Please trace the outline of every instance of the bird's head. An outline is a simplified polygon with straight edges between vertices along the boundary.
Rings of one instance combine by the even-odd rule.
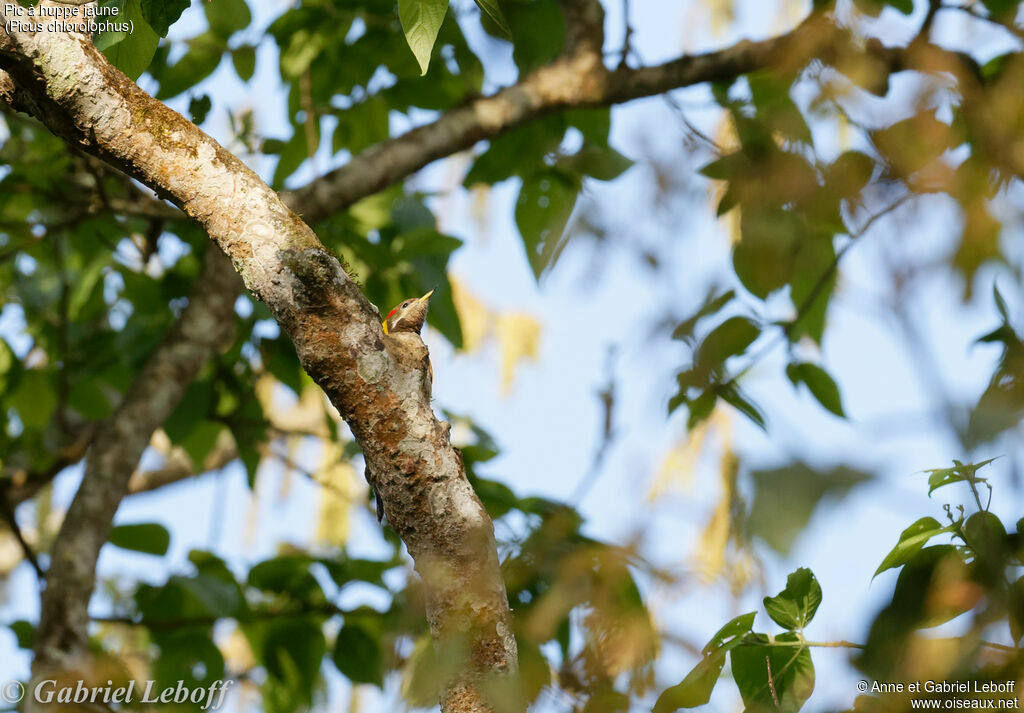
[[[429,300],[435,290],[431,290],[421,297],[405,299],[388,313],[382,324],[385,334],[390,334],[398,332],[411,332],[419,334],[424,324],[429,304]]]

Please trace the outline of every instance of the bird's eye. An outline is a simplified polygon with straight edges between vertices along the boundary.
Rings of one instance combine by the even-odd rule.
[[[404,308],[406,307],[412,302],[408,300],[404,302],[403,301],[402,306]]]

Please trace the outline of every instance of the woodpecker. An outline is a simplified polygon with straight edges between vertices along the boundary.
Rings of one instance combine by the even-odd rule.
[[[384,334],[392,334],[400,332],[410,332],[420,334],[425,321],[430,299],[435,290],[431,290],[421,297],[405,299],[388,313],[382,324]]]
[[[433,374],[427,349],[420,336],[426,317],[430,299],[435,290],[431,290],[421,297],[405,299],[390,311],[382,322],[382,328],[389,345],[389,351],[398,363],[406,367],[418,370],[424,375],[423,392],[426,399],[430,401]],[[378,522],[382,522],[384,517],[383,503],[374,486]]]

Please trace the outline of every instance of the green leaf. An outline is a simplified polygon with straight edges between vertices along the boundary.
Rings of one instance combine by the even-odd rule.
[[[653,713],[670,713],[681,708],[691,708],[706,704],[709,700],[713,689],[719,678],[728,653],[742,642],[745,635],[750,632],[756,613],[752,612],[736,617],[722,627],[702,649],[702,659],[680,683],[665,690],[659,697],[653,709]]]
[[[907,176],[928,165],[948,150],[962,143],[963,139],[954,127],[938,119],[933,112],[925,111],[895,123],[885,128],[872,133],[872,140],[895,172],[902,176]]]
[[[718,394],[714,389],[708,389],[699,395],[696,399],[688,400],[686,402],[688,409],[687,429],[692,430],[700,423],[708,418],[712,412],[717,402]]]
[[[547,63],[560,53],[564,45],[565,27],[565,19],[556,0],[532,0],[528,2],[504,2],[503,9],[513,37],[513,58],[522,76]]]
[[[16,637],[17,646],[22,649],[31,650],[35,647],[36,633],[36,626],[25,620],[18,620],[11,623],[9,627]]]
[[[189,49],[177,62],[160,72],[158,78],[160,85],[156,98],[163,100],[176,96],[204,79],[214,72],[221,61],[224,49],[223,40],[211,33],[205,33],[189,41]]]
[[[256,653],[266,669],[269,678],[282,685],[291,694],[290,698],[303,702],[307,708],[312,701],[314,687],[319,679],[321,661],[326,651],[326,645],[321,627],[311,618],[273,621],[262,627],[261,646]]]
[[[990,512],[981,511],[973,514],[967,519],[963,526],[963,534],[968,546],[980,557],[993,561],[999,561],[1006,555],[1008,548],[1006,530],[999,518]]]
[[[123,40],[128,34],[127,30],[121,30],[105,29],[95,34],[93,41],[96,48],[102,52],[117,43]],[[125,12],[125,4],[126,0],[106,0],[99,3],[100,7],[115,9],[116,15],[111,16],[111,20],[115,20]],[[145,13],[145,6],[143,5],[143,13]]]
[[[43,428],[48,424],[57,404],[57,398],[55,390],[53,376],[50,372],[39,369],[29,369],[22,372],[16,389],[9,399],[8,404],[16,409],[24,425],[28,428]]]
[[[803,382],[817,401],[825,408],[837,416],[845,418],[839,390],[835,382],[829,374],[819,366],[806,362],[789,364],[786,369],[786,373],[793,385]]]
[[[556,163],[558,167],[603,181],[610,181],[615,179],[635,163],[610,147],[587,143],[574,155],[562,158]]]
[[[167,529],[161,525],[154,523],[147,523],[143,524],[119,525],[111,529],[109,539],[110,544],[120,548],[161,556],[165,555],[169,547],[170,541],[170,535]]]
[[[383,653],[381,649],[379,632],[370,631],[365,623],[358,621],[349,622],[352,617],[346,616],[345,624],[338,633],[332,655],[332,659],[340,672],[354,684],[361,683],[369,683],[380,687],[383,683]]]
[[[777,646],[744,644],[730,651],[731,669],[747,713],[797,713],[814,690],[814,670],[809,649],[802,646]],[[798,635],[791,631],[776,637],[777,642],[798,642]],[[767,645],[767,637],[762,640]]]
[[[398,4],[400,21],[408,44],[421,68],[421,75],[426,75],[433,47],[448,7],[448,0],[399,0]]]
[[[804,230],[798,237],[792,262],[792,273],[790,279],[791,297],[798,314],[789,325],[787,332],[792,342],[806,335],[820,345],[826,323],[827,309],[836,282],[835,251],[831,234],[824,234],[816,230]]]
[[[823,471],[813,469],[802,463],[795,463],[781,468],[763,471],[754,471],[751,475],[755,488],[754,499],[747,521],[748,531],[783,555],[789,551],[798,535],[802,532],[821,501],[841,497],[852,488],[872,480],[872,475],[844,467]]]
[[[947,485],[959,482],[971,481],[977,483],[986,482],[987,478],[976,477],[976,471],[992,462],[997,458],[992,458],[976,464],[964,464],[954,459],[954,467],[942,469],[931,469],[923,471],[929,474],[929,495],[936,490]]]
[[[515,208],[515,217],[534,276],[539,279],[542,273],[554,263],[564,246],[563,236],[577,199],[579,188],[579,183],[557,170],[540,171],[531,177],[524,179]]]
[[[565,134],[567,117],[553,115],[513,129],[491,140],[487,150],[477,157],[462,183],[467,187],[480,183],[493,184],[518,174],[525,179],[535,174],[538,164],[550,153],[556,151]]]
[[[726,659],[727,650],[716,650],[703,658],[687,675],[680,683],[666,689],[658,698],[653,708],[653,713],[671,713],[681,708],[692,708],[706,704],[710,699],[713,689],[719,678]]]
[[[888,553],[874,573],[873,577],[889,569],[903,566],[915,556],[932,537],[956,529],[952,526],[943,527],[938,521],[931,517],[923,517],[912,524],[902,532],[896,546]]]
[[[250,569],[248,580],[249,586],[266,591],[281,594],[288,594],[303,601],[322,600],[324,596],[321,587],[310,571],[311,558],[298,555],[284,555],[260,562]]]
[[[193,97],[190,101],[189,110],[193,123],[197,125],[202,124],[205,120],[212,106],[212,102],[208,94],[204,94],[199,97]]]
[[[102,33],[97,40],[97,45],[112,64],[133,80],[137,79],[150,65],[159,43],[159,36],[144,18],[139,0],[125,0],[123,8],[117,17],[118,22],[131,23],[134,28],[132,32],[120,32]]]
[[[760,328],[748,318],[736,316],[728,319],[706,336],[698,348],[695,358],[695,368],[701,371],[718,371],[728,358],[743,353],[761,334]]]
[[[503,36],[508,39],[511,39],[511,30],[508,24],[497,0],[475,0],[476,4],[481,10],[495,25]]]
[[[764,416],[760,410],[750,399],[746,397],[734,383],[730,383],[718,389],[718,395],[767,433],[767,428]]]
[[[757,111],[757,116],[770,131],[777,132],[787,138],[797,140],[809,145],[813,144],[811,132],[802,114],[789,94],[792,80],[778,75],[766,70],[762,70],[747,75],[753,103]]]
[[[220,435],[227,428],[221,423],[210,420],[203,420],[194,423],[184,438],[177,442],[186,452],[195,466],[201,468],[204,462],[213,449]]]
[[[1008,597],[1007,606],[1010,631],[1014,641],[1019,642],[1024,636],[1024,577],[1020,577],[1011,584],[1008,591]]]
[[[207,0],[202,3],[210,29],[217,36],[226,39],[235,32],[243,29],[251,23],[251,13],[245,0]]]
[[[692,315],[681,322],[675,327],[672,333],[672,339],[679,340],[689,343],[693,341],[695,329],[701,320],[720,311],[723,307],[733,300],[735,293],[734,289],[715,296],[709,293],[701,307]]]
[[[740,225],[741,240],[735,245],[733,252],[733,267],[745,288],[762,300],[772,292],[789,283],[793,273],[793,266],[799,240],[806,230],[801,220],[791,211],[772,209],[745,209],[741,212]]]
[[[774,597],[765,597],[763,601],[766,610],[772,620],[784,628],[791,630],[802,630],[813,618],[822,598],[821,588],[811,570],[804,568],[799,568],[788,576],[786,588]]]
[[[982,0],[982,3],[993,18],[1004,22],[1008,21],[1012,22],[1015,14],[1019,7],[1019,0]]]
[[[250,45],[243,45],[236,48],[231,51],[232,61],[237,74],[242,81],[248,82],[254,74],[255,70],[256,57],[255,48]]]
[[[189,0],[141,0],[141,10],[143,16],[159,37],[165,37],[171,25],[179,19],[181,15],[189,6]]]
[[[72,383],[68,395],[68,405],[80,414],[90,419],[100,419],[109,416],[113,411],[113,407],[106,393],[112,389],[96,376],[92,375],[75,379]]]
[[[999,313],[1004,323],[1005,324],[1009,323],[1009,313],[1007,305],[998,288],[997,284],[993,283],[993,298]]]

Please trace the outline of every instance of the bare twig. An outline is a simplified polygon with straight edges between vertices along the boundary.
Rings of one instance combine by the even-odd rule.
[[[6,497],[0,494],[0,513],[6,522],[22,551],[25,558],[29,563],[35,572],[40,584],[44,581],[46,576],[39,563],[34,551],[26,540],[17,522],[15,511]]]

